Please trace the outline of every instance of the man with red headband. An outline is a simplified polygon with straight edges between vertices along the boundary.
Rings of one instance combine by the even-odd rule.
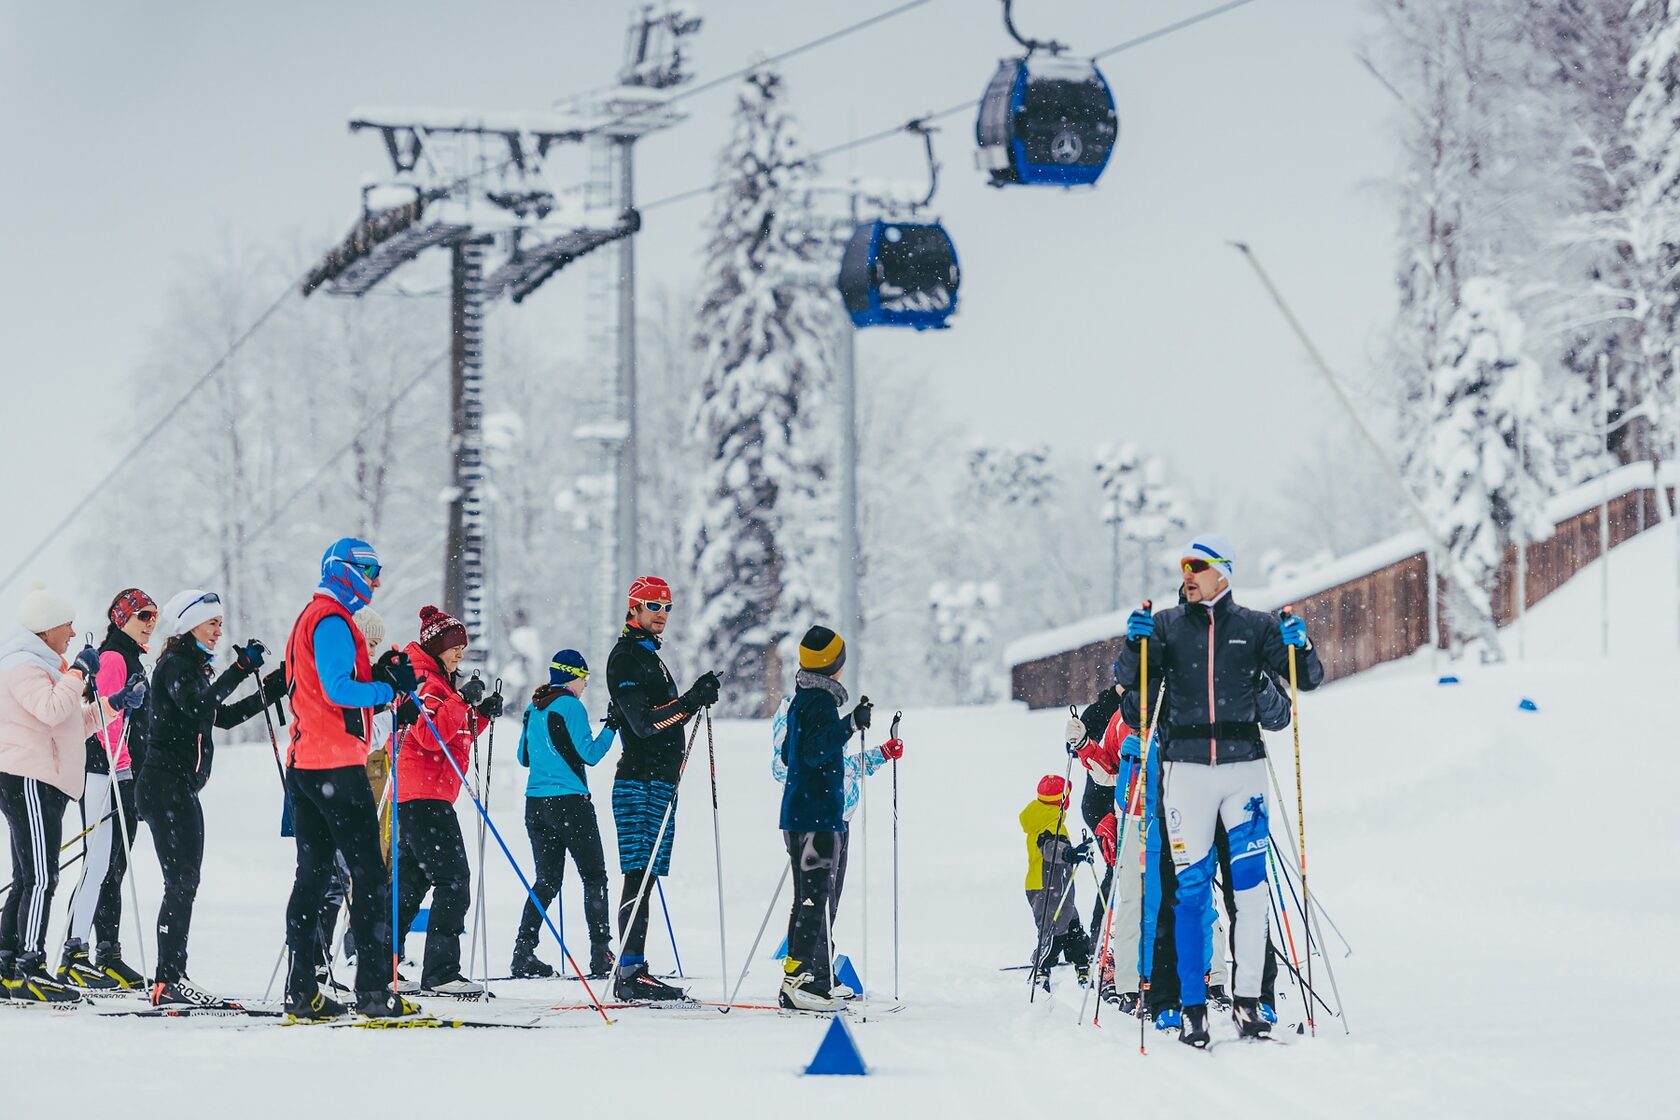
[[[1269,841],[1265,748],[1261,733],[1270,673],[1287,673],[1290,647],[1295,648],[1301,688],[1317,688],[1324,670],[1300,617],[1278,616],[1237,606],[1229,583],[1235,562],[1231,544],[1219,534],[1202,534],[1188,543],[1181,554],[1185,602],[1154,614],[1141,609],[1129,616],[1127,639],[1116,662],[1116,683],[1122,690],[1155,689],[1164,680],[1166,693],[1155,723],[1161,730],[1162,792],[1171,858],[1177,874],[1174,926],[1182,1006],[1181,1041],[1200,1048],[1209,1045],[1206,980],[1211,951],[1204,920],[1210,911],[1216,825],[1223,823],[1229,842],[1235,952],[1233,1017],[1243,1037],[1265,1036],[1271,1028],[1261,1009],[1263,970],[1269,927],[1266,864]],[[1149,641],[1149,680],[1139,681],[1140,645]]]
[[[719,682],[714,672],[706,672],[682,695],[657,653],[674,604],[668,583],[655,576],[641,576],[630,586],[626,623],[606,663],[611,716],[620,728],[622,752],[616,771],[612,802],[623,882],[618,915],[621,949],[614,989],[615,998],[624,1002],[653,1003],[686,1000],[686,992],[653,978],[644,959],[649,907],[643,896],[647,877],[668,874],[675,829],[675,803],[684,750],[683,724],[719,698]],[[653,850],[663,821],[665,829],[658,853]]]

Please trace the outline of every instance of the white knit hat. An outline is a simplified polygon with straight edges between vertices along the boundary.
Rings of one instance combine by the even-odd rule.
[[[218,594],[197,589],[187,589],[173,596],[164,606],[161,621],[172,635],[184,634],[210,619],[224,616],[224,609]]]
[[[1204,559],[1213,567],[1221,571],[1228,582],[1232,578],[1234,566],[1234,551],[1229,541],[1222,534],[1212,533],[1204,533],[1196,536],[1185,547],[1181,555],[1185,559]]]
[[[355,625],[360,631],[370,649],[376,649],[383,644],[386,634],[386,627],[383,618],[370,607],[365,606],[353,616]]]
[[[20,624],[31,632],[42,633],[74,620],[75,610],[68,601],[46,589],[44,583],[36,580],[21,602],[17,616]]]

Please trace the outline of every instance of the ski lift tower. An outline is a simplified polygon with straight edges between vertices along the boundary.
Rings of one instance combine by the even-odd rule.
[[[585,197],[592,207],[625,214],[634,210],[634,144],[645,135],[679,124],[686,117],[671,107],[672,91],[693,77],[687,70],[686,41],[700,29],[702,22],[693,4],[667,2],[635,4],[631,12],[622,64],[615,86],[561,106],[589,120],[590,178]],[[615,253],[601,254],[592,262],[588,288],[588,359],[599,368],[615,370],[611,419],[578,428],[577,437],[600,443],[613,461],[612,518],[615,542],[612,562],[604,568],[603,603],[621,596],[639,572],[638,526],[639,442],[637,410],[636,307],[634,238],[621,239]],[[609,610],[606,621],[616,624],[617,616]]]
[[[304,297],[323,289],[332,294],[360,298],[403,265],[435,247],[450,251],[451,337],[450,445],[452,456],[443,580],[445,609],[463,621],[471,639],[468,660],[482,666],[488,658],[487,557],[490,547],[485,496],[483,321],[486,308],[505,292],[517,304],[574,260],[615,241],[626,241],[640,225],[632,209],[605,210],[589,206],[580,192],[560,189],[550,174],[555,150],[589,136],[592,119],[569,113],[497,114],[458,110],[378,109],[354,113],[350,131],[378,133],[390,163],[390,173],[363,186],[360,214],[347,236],[323,256],[301,286]]]

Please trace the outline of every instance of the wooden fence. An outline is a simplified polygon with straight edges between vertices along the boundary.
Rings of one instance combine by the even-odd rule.
[[[1410,655],[1428,643],[1428,566],[1421,551],[1333,587],[1297,599],[1295,609],[1307,623],[1323,660],[1328,682]],[[1112,666],[1124,640],[1117,636],[1012,666],[1012,698],[1036,709],[1062,705],[1083,705],[1113,681]],[[1532,607],[1600,556],[1600,507],[1596,506],[1558,522],[1553,537],[1528,547],[1525,584],[1527,605]],[[1613,549],[1659,521],[1656,489],[1648,487],[1615,495],[1607,504],[1609,545]],[[1516,551],[1508,550],[1498,575],[1493,600],[1496,621],[1503,627],[1516,619]]]

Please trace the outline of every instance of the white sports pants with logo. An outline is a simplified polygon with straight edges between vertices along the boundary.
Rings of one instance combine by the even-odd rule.
[[[1163,795],[1171,853],[1177,876],[1175,927],[1182,1003],[1187,1006],[1206,1002],[1205,974],[1209,965],[1209,943],[1205,935],[1212,908],[1212,883],[1216,859],[1213,846],[1216,821],[1223,820],[1230,843],[1232,884],[1237,912],[1231,916],[1235,929],[1236,996],[1258,998],[1261,989],[1270,915],[1266,873],[1269,833],[1266,799],[1267,772],[1264,759],[1216,765],[1167,761],[1163,774]]]

